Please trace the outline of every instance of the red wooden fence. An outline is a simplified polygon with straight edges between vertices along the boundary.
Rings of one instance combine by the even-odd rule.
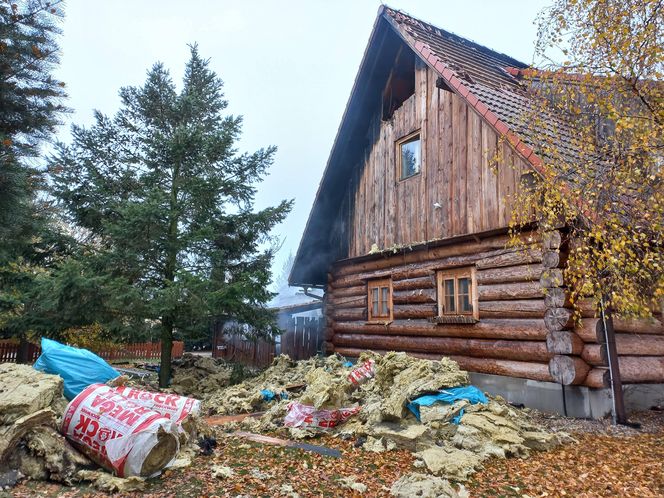
[[[142,343],[121,345],[117,348],[93,351],[98,355],[106,360],[127,359],[155,359],[160,357],[161,353],[161,342],[155,343]],[[15,362],[18,354],[19,345],[16,341],[6,340],[0,340],[0,362]],[[172,357],[177,358],[182,357],[184,350],[184,343],[181,341],[173,341]],[[41,351],[39,347],[33,344],[29,344],[29,354],[28,358],[30,363],[35,362]]]
[[[299,317],[291,320],[286,331],[276,343],[264,340],[252,340],[244,338],[242,334],[232,335],[222,335],[220,340],[216,341],[213,347],[213,356],[240,363],[260,367],[269,366],[276,355],[285,354],[296,360],[311,358],[321,351],[323,339],[323,326],[324,322],[322,318],[306,317]]]
[[[9,362],[16,362],[19,350],[19,342],[8,340],[0,340],[0,363]],[[40,347],[31,343],[28,346],[28,362],[33,363],[37,359],[41,352]]]

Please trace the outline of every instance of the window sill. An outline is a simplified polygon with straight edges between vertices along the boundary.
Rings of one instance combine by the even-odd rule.
[[[391,324],[393,320],[367,320],[364,325],[382,325],[387,326]]]
[[[429,319],[430,322],[436,324],[474,324],[480,321],[471,315],[445,315],[433,317]]]

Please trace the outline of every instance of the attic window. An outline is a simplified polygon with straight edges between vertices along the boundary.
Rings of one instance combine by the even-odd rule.
[[[397,163],[397,167],[399,172],[399,176],[401,180],[411,177],[420,173],[421,167],[421,147],[420,132],[418,131],[407,136],[397,141],[396,145]]]
[[[395,110],[399,108],[408,98],[415,94],[415,58],[413,52],[409,49],[402,49],[398,53],[383,93],[382,114],[382,119],[387,120],[391,119]]]

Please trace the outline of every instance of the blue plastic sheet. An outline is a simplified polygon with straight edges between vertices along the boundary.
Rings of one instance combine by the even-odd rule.
[[[35,363],[34,368],[46,373],[59,375],[64,381],[64,396],[70,401],[88,386],[95,383],[104,383],[121,375],[104,360],[95,354],[87,350],[68,346],[46,338],[42,338],[41,345],[42,353]]]
[[[353,365],[354,364],[350,361],[347,361],[342,364],[343,367],[352,367]]]
[[[265,401],[269,402],[275,399],[288,399],[288,393],[286,392],[276,393],[273,391],[268,389],[264,389],[260,391]]]
[[[457,401],[463,399],[467,400],[472,404],[480,403],[484,404],[488,403],[488,400],[482,391],[474,386],[471,385],[467,386],[461,386],[442,390],[435,394],[424,395],[419,397],[407,404],[407,408],[420,420],[420,406],[430,406],[436,403],[441,403],[452,404]],[[462,409],[457,416],[452,419],[453,424],[458,424],[464,412]]]

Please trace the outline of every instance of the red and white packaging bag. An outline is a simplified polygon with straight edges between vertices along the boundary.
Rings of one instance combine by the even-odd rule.
[[[348,380],[353,384],[357,386],[374,377],[375,375],[375,362],[373,359],[369,359],[348,374]]]
[[[201,402],[193,398],[186,397],[175,394],[169,394],[158,392],[146,391],[127,386],[115,387],[115,391],[131,401],[137,403],[161,414],[178,424],[182,422],[188,415],[199,415]]]
[[[294,400],[287,406],[288,413],[284,419],[284,425],[288,427],[311,427],[328,428],[335,427],[360,411],[360,407],[344,408],[332,410],[317,410],[312,406],[302,404]]]
[[[60,431],[78,448],[96,463],[121,477],[137,475],[144,476],[154,475],[164,468],[176,455],[179,449],[178,430],[176,423],[161,414],[123,396],[113,388],[104,384],[93,384],[85,389],[70,402],[65,411]]]

